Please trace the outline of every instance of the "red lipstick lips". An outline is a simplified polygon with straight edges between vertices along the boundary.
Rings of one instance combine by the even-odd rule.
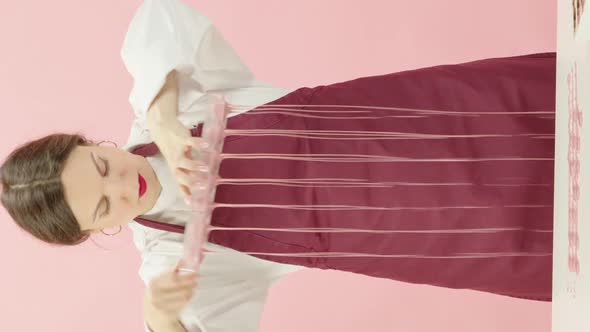
[[[147,189],[147,184],[144,178],[138,173],[139,191],[139,197],[142,197],[146,191]]]

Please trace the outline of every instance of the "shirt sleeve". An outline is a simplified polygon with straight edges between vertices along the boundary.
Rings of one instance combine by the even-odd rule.
[[[168,73],[175,69],[183,80],[187,78],[193,81],[192,88],[193,98],[211,91],[229,89],[250,85],[255,80],[249,69],[242,62],[237,54],[213,25],[209,19],[179,0],[145,0],[137,10],[130,23],[121,50],[121,56],[126,68],[133,78],[133,85],[129,100],[137,118],[145,118],[147,110],[164,84]]]

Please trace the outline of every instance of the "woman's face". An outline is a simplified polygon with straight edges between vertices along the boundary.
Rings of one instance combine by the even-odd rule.
[[[97,232],[104,229],[126,224],[134,218],[147,212],[153,207],[161,191],[161,186],[152,168],[145,158],[114,147],[93,146],[79,146],[74,149],[66,162],[62,175],[66,201],[69,205],[82,229]],[[144,193],[140,196],[140,176],[144,178],[147,185]]]

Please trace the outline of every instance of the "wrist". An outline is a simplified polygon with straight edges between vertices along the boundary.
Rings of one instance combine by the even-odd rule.
[[[144,316],[147,324],[152,330],[157,331],[167,331],[170,327],[178,325],[178,317],[171,317],[165,314],[153,306],[148,295],[144,299]]]
[[[147,124],[150,131],[154,132],[163,127],[166,127],[179,121],[176,116],[162,110],[157,105],[153,105],[148,111],[147,116]]]

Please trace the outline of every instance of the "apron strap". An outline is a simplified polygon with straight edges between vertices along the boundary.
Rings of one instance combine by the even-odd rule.
[[[171,224],[157,221],[153,221],[148,219],[136,217],[134,221],[144,226],[160,230],[177,233],[184,233],[185,226],[181,225]]]

